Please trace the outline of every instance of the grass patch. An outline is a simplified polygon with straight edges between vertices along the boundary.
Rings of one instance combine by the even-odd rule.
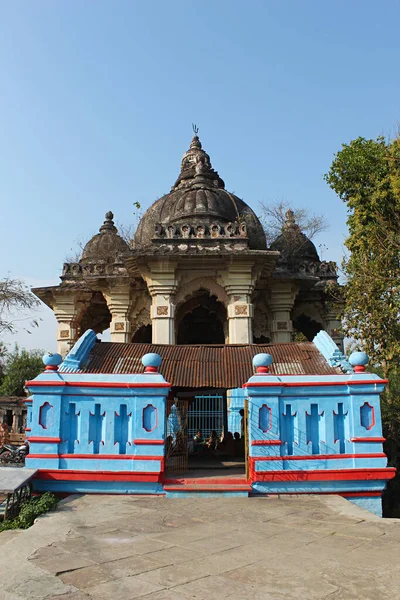
[[[3,531],[13,529],[27,529],[32,525],[37,517],[56,508],[59,500],[50,492],[46,492],[40,496],[32,498],[28,501],[22,504],[18,516],[13,519],[7,519],[0,523],[0,532]]]

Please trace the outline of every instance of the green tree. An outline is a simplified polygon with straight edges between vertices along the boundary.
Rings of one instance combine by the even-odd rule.
[[[347,205],[349,234],[345,243],[349,253],[342,263],[346,280],[344,291],[344,331],[347,336],[356,340],[370,356],[372,363],[381,366],[385,378],[396,370],[400,355],[400,149],[400,138],[390,141],[380,137],[375,140],[359,138],[342,147],[341,151],[336,154],[329,172],[325,177],[329,185]]]
[[[0,395],[21,396],[25,396],[24,388],[26,380],[34,379],[38,374],[44,370],[42,358],[44,351],[38,350],[33,350],[29,351],[24,349],[20,350],[16,345],[14,350],[6,355],[4,363],[3,377],[0,388]]]
[[[347,205],[349,234],[346,243],[348,253],[343,262],[343,269],[346,280],[343,290],[344,306],[343,330],[345,334],[369,354],[371,367],[380,375],[388,379],[389,383],[382,398],[383,431],[387,440],[385,448],[390,464],[397,467],[400,463],[400,371],[399,367],[400,351],[400,136],[391,141],[379,136],[375,141],[361,137],[347,144],[336,154],[329,172],[325,176],[326,181]],[[400,516],[398,493],[400,489],[400,476],[389,482],[384,498],[385,516]]]

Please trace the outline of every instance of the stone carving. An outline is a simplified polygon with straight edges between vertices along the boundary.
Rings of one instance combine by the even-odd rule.
[[[248,314],[248,307],[245,305],[236,305],[235,308],[235,315],[240,316],[247,316]]]
[[[70,336],[70,331],[68,330],[61,330],[60,333],[60,338],[65,339],[69,338]]]
[[[82,277],[116,275],[126,274],[126,270],[123,264],[119,262],[112,263],[96,262],[92,262],[88,263],[64,263],[62,274],[62,278],[77,278],[81,279]]]
[[[164,240],[199,239],[238,238],[247,239],[248,236],[246,223],[230,222],[225,224],[218,222],[214,222],[209,225],[192,223],[186,223],[182,225],[171,224],[167,225],[156,224],[154,228],[154,236],[153,241]]]
[[[116,322],[114,327],[115,331],[123,331],[125,330],[125,326],[124,322]]]
[[[168,314],[168,306],[157,306],[157,311],[156,311],[158,316],[167,316]]]

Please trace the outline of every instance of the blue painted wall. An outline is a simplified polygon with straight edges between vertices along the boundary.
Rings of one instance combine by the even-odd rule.
[[[67,357],[58,372],[55,364],[30,383],[32,394],[30,433],[30,453],[26,460],[26,467],[47,471],[47,475],[41,474],[35,484],[37,489],[75,492],[90,491],[116,493],[159,493],[163,491],[161,483],[164,466],[165,412],[166,397],[171,388],[157,371],[135,375],[79,374],[79,367],[95,339],[94,333],[89,331],[81,339]],[[92,478],[95,473],[101,473],[97,481]],[[64,479],[57,471],[65,472]]]
[[[367,500],[363,503],[373,507],[376,513],[381,498],[372,497],[368,499],[368,494],[382,491],[388,479],[393,476],[392,470],[386,469],[387,459],[383,453],[381,415],[379,394],[384,390],[384,383],[378,376],[368,373],[350,373],[345,375],[329,376],[277,376],[266,374],[256,374],[247,383],[248,403],[249,458],[253,493],[326,493],[365,492]],[[356,504],[362,504],[361,499],[355,499]]]

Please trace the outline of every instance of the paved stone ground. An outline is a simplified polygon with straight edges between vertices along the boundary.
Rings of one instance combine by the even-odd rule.
[[[5,600],[129,600],[135,598],[157,600],[198,598],[208,600],[230,598],[247,599],[355,599],[372,600],[400,598],[400,520],[381,520],[337,497],[299,496],[243,499],[229,498],[168,499],[161,497],[97,496],[71,496],[62,502],[57,511],[41,517],[33,527],[25,531],[8,531],[0,534],[0,599]]]

